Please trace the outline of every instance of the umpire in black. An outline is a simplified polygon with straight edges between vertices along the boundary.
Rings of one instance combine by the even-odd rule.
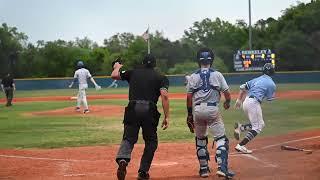
[[[5,93],[7,101],[6,106],[9,107],[7,106],[12,106],[13,92],[16,88],[15,89],[15,84],[13,78],[9,72],[2,80],[1,83],[1,87],[3,92]]]
[[[126,168],[131,159],[131,155],[134,145],[137,141],[140,128],[141,126],[143,138],[145,142],[145,146],[138,172],[138,179],[149,179],[149,170],[156,150],[158,145],[157,128],[159,120],[161,114],[157,111],[157,103],[159,96],[161,96],[164,115],[162,126],[163,130],[167,129],[169,125],[169,105],[168,92],[169,82],[166,76],[161,75],[153,69],[156,65],[156,58],[152,55],[148,54],[143,58],[142,66],[128,71],[121,70],[122,64],[117,61],[113,66],[113,71],[111,75],[112,78],[118,80],[126,80],[129,84],[129,102],[125,110],[123,123],[124,125],[124,130],[123,137],[116,159],[119,166],[117,172],[117,176],[119,180],[124,180],[126,175]]]

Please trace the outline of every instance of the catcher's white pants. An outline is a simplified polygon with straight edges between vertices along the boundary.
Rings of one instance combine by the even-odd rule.
[[[255,98],[252,98],[246,97],[243,103],[243,109],[249,120],[252,126],[252,130],[254,130],[258,133],[260,133],[265,125],[264,121],[263,120],[261,105]]]
[[[207,103],[203,103],[201,104],[196,106],[195,105],[193,115],[194,113],[194,123],[195,133],[198,138],[203,138],[207,136],[208,132],[215,138],[221,137],[221,136],[225,135],[225,129],[219,110],[220,109],[216,106],[207,106]]]
[[[83,103],[84,109],[88,109],[88,105],[86,95],[86,89],[88,88],[88,84],[79,84],[79,89],[77,101],[77,107],[80,107],[81,105],[81,103]]]

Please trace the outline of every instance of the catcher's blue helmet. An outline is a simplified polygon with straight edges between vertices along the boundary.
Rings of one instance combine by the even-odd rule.
[[[266,63],[263,67],[263,74],[269,75],[273,75],[275,73],[275,69],[273,65],[270,63]]]
[[[77,67],[80,68],[84,67],[84,65],[83,61],[79,60],[77,63]]]
[[[197,53],[197,61],[199,64],[200,66],[200,64],[207,65],[209,64],[212,65],[214,58],[214,53],[211,49],[207,48],[201,48]]]

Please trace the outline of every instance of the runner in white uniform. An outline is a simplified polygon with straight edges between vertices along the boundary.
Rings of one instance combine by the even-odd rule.
[[[89,111],[88,105],[86,97],[86,91],[85,91],[88,87],[87,79],[91,79],[89,80],[94,84],[96,89],[98,90],[102,88],[95,82],[95,81],[89,71],[85,67],[84,69],[84,64],[82,61],[78,61],[77,65],[78,69],[79,70],[76,70],[74,74],[74,79],[73,81],[69,86],[70,89],[73,86],[74,82],[78,80],[79,86],[79,90],[78,94],[77,101],[76,111],[80,111],[81,102],[82,104],[83,102],[84,109],[83,113],[88,113]]]

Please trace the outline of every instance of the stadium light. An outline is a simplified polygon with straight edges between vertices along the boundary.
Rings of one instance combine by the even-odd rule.
[[[252,48],[252,33],[251,18],[251,0],[247,0],[249,1],[249,50],[253,49]]]

